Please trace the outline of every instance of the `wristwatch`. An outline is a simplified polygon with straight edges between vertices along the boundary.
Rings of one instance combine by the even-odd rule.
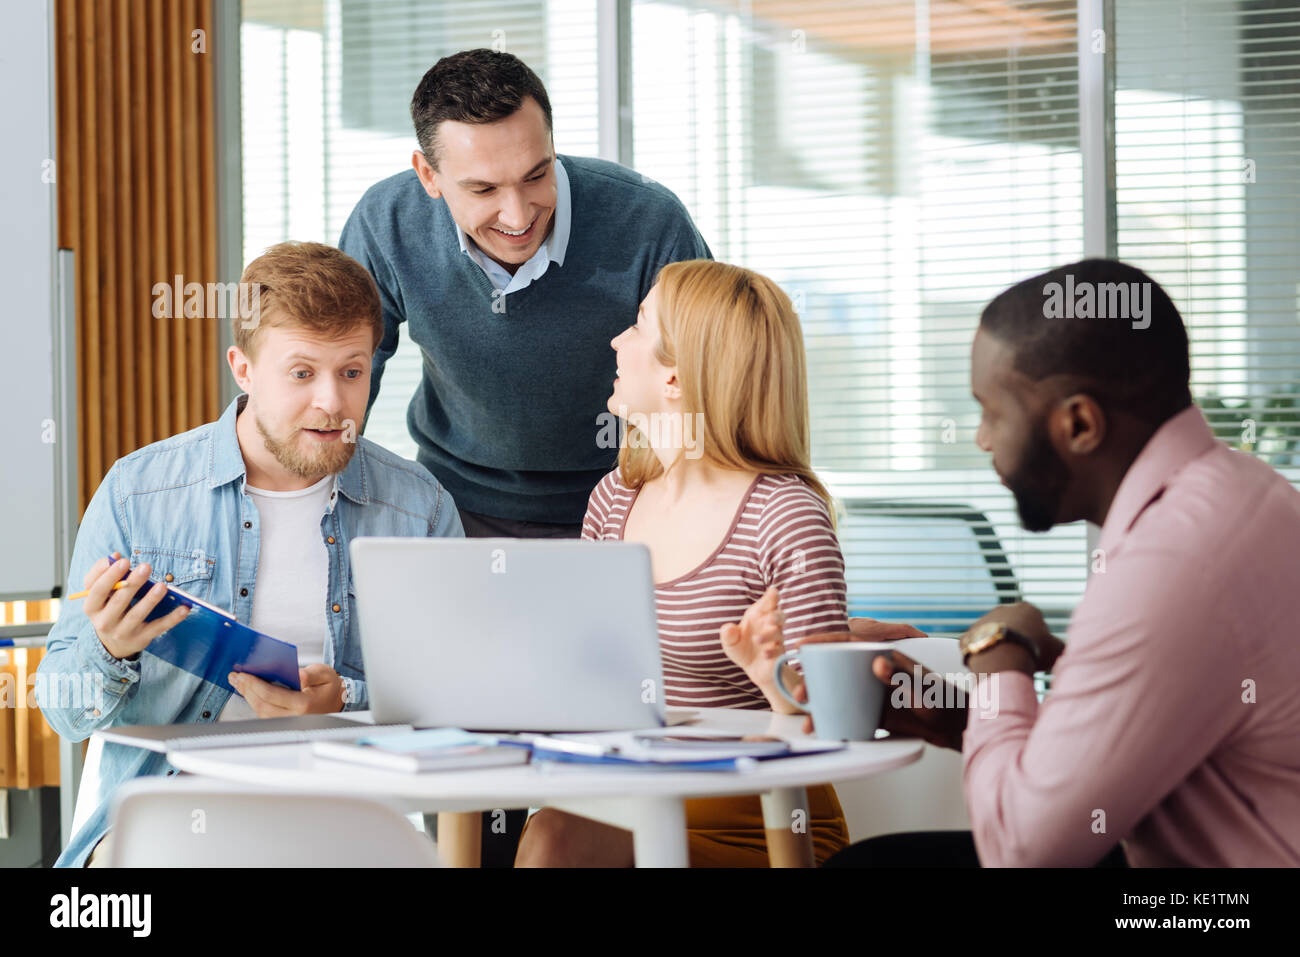
[[[1038,651],[1035,645],[1029,639],[1000,622],[985,622],[969,630],[961,638],[959,644],[963,662],[968,665],[971,656],[993,647],[1004,640],[1010,641],[1026,649],[1029,653],[1035,670],[1039,668]]]

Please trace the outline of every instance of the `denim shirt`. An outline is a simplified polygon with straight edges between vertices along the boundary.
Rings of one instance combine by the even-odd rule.
[[[71,562],[68,593],[82,589],[85,574],[95,562],[117,550],[135,565],[148,561],[153,581],[163,580],[234,614],[244,625],[250,623],[257,577],[260,537],[258,509],[246,490],[245,467],[234,424],[248,397],[240,394],[217,421],[142,448],[114,463],[84,513]],[[144,651],[133,659],[115,659],[104,648],[78,600],[64,600],[59,620],[49,634],[33,692],[44,716],[60,735],[75,742],[111,726],[215,722],[232,693]],[[426,469],[358,436],[356,449],[346,469],[335,476],[328,507],[321,520],[320,533],[328,554],[326,614],[330,632],[323,660],[341,675],[349,693],[345,711],[368,708],[348,545],[355,536],[463,536],[463,528],[451,496]],[[109,803],[118,785],[136,776],[175,773],[162,753],[105,742],[101,761],[96,811],[72,838],[55,866],[81,866],[107,829]]]

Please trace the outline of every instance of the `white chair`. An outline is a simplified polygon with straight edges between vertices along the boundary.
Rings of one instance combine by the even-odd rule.
[[[69,834],[69,839],[78,832],[98,807],[99,801],[100,768],[104,741],[98,734],[92,734],[89,740],[79,781],[74,808],[73,818]]]
[[[916,831],[971,830],[962,787],[962,757],[960,753],[926,745],[920,761],[895,770],[863,779],[833,783],[845,815],[851,843],[884,834]]]
[[[129,782],[121,787],[112,812],[108,867],[440,867],[434,844],[399,811],[378,801],[354,797],[262,790],[200,778],[161,779],[149,777]]]

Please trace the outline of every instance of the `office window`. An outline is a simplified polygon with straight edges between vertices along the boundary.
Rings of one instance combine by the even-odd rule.
[[[935,631],[957,631],[996,601],[1023,596],[1039,605],[1059,632],[1082,593],[1090,562],[1082,524],[1039,535],[1021,531],[1012,499],[973,442],[979,411],[969,393],[968,351],[982,305],[1013,281],[1084,255],[1075,0],[807,0],[630,0],[631,165],[676,191],[718,257],[766,272],[790,293],[804,325],[810,372],[815,465],[846,507],[840,519],[853,613],[916,621]],[[1193,390],[1221,437],[1300,480],[1300,231],[1300,20],[1293,9],[1265,0],[1114,0],[1115,28],[1107,46],[1114,70],[1115,252],[1164,283],[1187,319],[1193,343]],[[407,167],[414,140],[405,109],[420,74],[440,56],[468,46],[497,44],[525,58],[549,85],[560,152],[597,154],[596,4],[587,0],[519,0],[481,3],[337,0],[244,0],[242,36],[245,258],[286,237],[334,242],[355,201],[372,182]],[[404,411],[419,378],[419,354],[405,342],[388,369],[367,435],[413,458]]]
[[[973,442],[979,411],[969,392],[968,351],[982,304],[1011,282],[1083,254],[1074,2],[917,3],[776,2],[704,3],[635,0],[632,10],[634,164],[679,192],[717,256],[767,273],[789,292],[804,324],[811,385],[814,464],[847,508],[839,523],[853,613],[917,621],[935,631],[958,631],[1000,599],[1021,594],[1040,605],[1060,628],[1086,581],[1086,531],[1081,525],[1034,536],[1020,530],[1012,499]]]
[[[520,56],[545,82],[552,105],[556,148],[560,153],[597,154],[595,5],[585,0],[507,0],[467,3],[450,0],[242,0],[241,36],[244,263],[271,244],[290,239],[335,243],[355,203],[370,185],[407,168],[417,145],[409,115],[409,101],[422,75],[442,56],[475,46],[502,49]],[[420,352],[404,335],[400,349],[386,367],[381,391],[367,423],[366,436],[413,460],[416,451],[405,424],[407,406],[420,378]]]
[[[1300,478],[1300,163],[1300,7],[1256,0],[1119,0],[1116,5],[1116,64],[1115,143],[1118,253],[1144,268],[1169,291],[1186,320],[1192,344],[1193,393],[1222,440],[1257,455],[1295,481]]]

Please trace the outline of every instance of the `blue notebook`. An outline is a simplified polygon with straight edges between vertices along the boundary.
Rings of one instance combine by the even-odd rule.
[[[184,621],[153,640],[145,651],[212,683],[234,692],[226,677],[231,672],[244,672],[296,691],[301,690],[297,647],[260,633],[240,623],[233,615],[171,585],[145,621],[152,621],[165,616],[181,605],[192,609]],[[151,581],[142,586],[131,600],[132,606],[157,583]]]

